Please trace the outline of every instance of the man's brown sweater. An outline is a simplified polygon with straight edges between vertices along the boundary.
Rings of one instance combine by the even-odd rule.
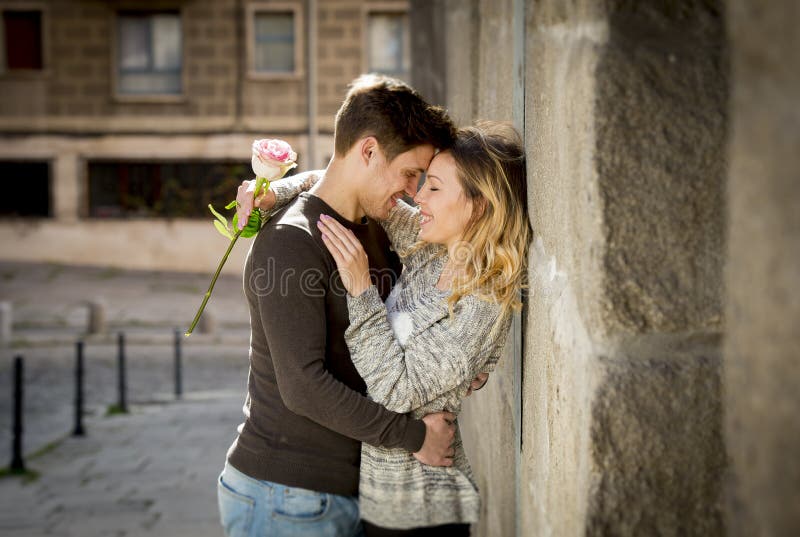
[[[250,365],[244,422],[239,428],[239,436],[228,452],[228,462],[240,471],[254,478],[324,492],[356,496],[358,489],[361,442],[384,447],[401,447],[411,452],[419,451],[424,441],[425,427],[423,422],[388,410],[364,397],[366,387],[353,365],[344,338],[349,321],[345,290],[337,272],[335,263],[322,241],[316,223],[322,213],[335,218],[354,233],[364,246],[369,258],[374,282],[385,300],[401,269],[398,258],[389,248],[389,241],[379,224],[370,220],[363,224],[350,223],[319,198],[306,193],[270,219],[254,240],[244,267],[244,289],[250,310],[251,328]]]

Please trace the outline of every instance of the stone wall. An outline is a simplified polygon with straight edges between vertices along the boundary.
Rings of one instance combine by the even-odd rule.
[[[602,2],[598,0],[524,2],[525,23],[522,37],[512,31],[516,2],[474,2],[440,2],[447,18],[447,105],[462,123],[481,117],[513,119],[513,42],[519,37],[525,48],[525,130],[530,218],[536,236],[531,246],[522,374],[522,452],[514,454],[509,394],[514,372],[499,370],[488,389],[470,399],[461,422],[487,507],[478,535],[723,535],[723,483],[727,460],[722,429],[721,357],[725,155],[729,77],[724,8],[719,2]],[[517,456],[518,476],[508,472],[508,465]],[[508,509],[512,497],[518,508]],[[506,420],[499,428],[493,419]]]
[[[800,446],[800,336],[797,328],[800,317],[800,295],[797,282],[800,275],[800,65],[800,8],[795,1],[769,2],[769,6],[754,0],[729,0],[728,5],[732,51],[731,139],[728,149],[730,168],[728,187],[728,246],[725,363],[726,438],[732,461],[727,520],[731,535],[793,536],[800,534]]]

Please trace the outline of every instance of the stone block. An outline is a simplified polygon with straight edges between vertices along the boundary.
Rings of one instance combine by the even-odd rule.
[[[213,63],[207,65],[205,71],[208,76],[216,79],[221,78],[225,78],[230,77],[233,72],[233,66],[228,64],[222,63]]]
[[[76,84],[72,83],[56,81],[56,82],[51,83],[49,89],[51,94],[64,98],[65,97],[72,97],[76,96],[78,92],[78,88]]]
[[[215,84],[211,83],[203,82],[193,82],[189,87],[187,93],[195,97],[213,97],[216,93],[216,88]]]
[[[107,42],[106,44],[94,45],[86,45],[81,48],[81,54],[83,58],[90,59],[108,59],[110,55],[110,51]]]
[[[336,46],[335,49],[337,57],[341,59],[360,59],[361,57],[362,51],[360,46]]]
[[[207,45],[192,44],[187,46],[187,53],[189,57],[202,58],[206,60],[216,58],[216,50],[214,46],[209,44]]]
[[[105,83],[100,83],[90,82],[82,85],[82,96],[98,98],[103,97],[110,97],[111,91],[109,84]]]
[[[318,32],[318,36],[320,40],[324,40],[326,42],[329,40],[340,39],[345,36],[345,30],[340,26],[320,25]]]
[[[82,116],[91,115],[95,112],[95,104],[91,102],[69,102],[66,106],[67,114],[72,115]]]
[[[608,18],[608,41],[600,55],[596,78],[595,111],[597,182],[605,248],[602,255],[602,306],[595,312],[604,330],[641,333],[692,330],[718,330],[721,326],[723,210],[724,148],[727,133],[728,71],[724,27],[719,4],[683,2],[680,9],[649,1],[633,9],[616,8]]]
[[[84,79],[93,75],[96,68],[95,63],[84,61],[76,61],[74,62],[68,62],[64,67],[64,73],[65,77],[76,79]]]
[[[722,431],[721,365],[719,342],[710,339],[705,353],[700,349],[704,344],[691,341],[680,342],[689,352],[678,349],[671,350],[665,341],[650,341],[645,346],[655,343],[655,350],[637,349],[635,344],[626,346],[623,357],[598,356],[598,383],[592,403],[590,452],[592,456],[590,493],[586,523],[586,536],[627,535],[724,536],[723,479],[727,461]]]
[[[232,113],[232,108],[230,104],[222,102],[224,103],[212,103],[205,106],[203,110],[205,115],[214,116],[226,116]]]
[[[333,16],[336,21],[340,21],[344,22],[360,20],[361,14],[360,10],[357,8],[341,8],[333,10]]]

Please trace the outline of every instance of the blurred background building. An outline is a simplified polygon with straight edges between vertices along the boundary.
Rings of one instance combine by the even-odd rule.
[[[250,146],[254,138],[281,137],[298,151],[300,169],[324,167],[331,155],[334,117],[350,81],[364,71],[382,72],[406,79],[410,68],[408,4],[405,0],[282,1],[214,0],[132,1],[54,0],[0,2],[0,178],[4,190],[0,198],[0,258],[7,260],[48,261],[155,269],[210,271],[225,241],[209,232],[207,204],[225,205],[241,180],[250,177]],[[239,246],[226,270],[238,273],[246,247]],[[219,241],[220,248],[208,247],[210,241]]]

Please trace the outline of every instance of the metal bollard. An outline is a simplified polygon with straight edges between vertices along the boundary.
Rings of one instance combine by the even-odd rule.
[[[16,472],[25,472],[25,467],[22,452],[23,418],[23,370],[24,366],[22,356],[16,356],[14,360],[13,395],[13,419],[12,460],[10,466],[10,470]]]
[[[125,338],[124,333],[120,332],[118,335],[118,411],[124,413],[128,412],[127,408],[126,393],[126,378],[125,355]]]
[[[84,365],[84,358],[83,353],[84,345],[83,341],[77,341],[76,346],[75,384],[75,424],[73,436],[85,436],[85,431],[83,425],[83,408],[84,398],[83,387]]]
[[[175,356],[174,367],[175,395],[176,399],[181,399],[182,395],[182,367],[181,344],[183,336],[181,330],[175,328],[174,334]]]

